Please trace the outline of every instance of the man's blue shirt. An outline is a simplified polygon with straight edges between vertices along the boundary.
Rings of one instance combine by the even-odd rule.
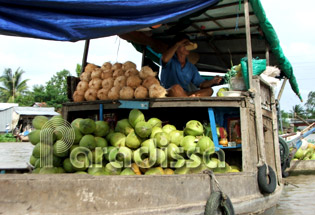
[[[186,60],[186,65],[182,68],[176,54],[175,54],[171,60],[166,64],[161,63],[162,67],[161,76],[161,82],[163,86],[163,87],[167,89],[176,84],[178,84],[182,86],[185,91],[190,92],[191,90],[190,83],[194,84],[197,88],[204,80],[200,75],[197,68],[191,63]]]

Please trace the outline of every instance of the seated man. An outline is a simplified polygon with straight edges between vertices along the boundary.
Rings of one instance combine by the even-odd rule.
[[[197,69],[194,65],[187,60],[187,56],[189,55],[190,51],[185,48],[191,43],[186,35],[181,34],[175,37],[173,45],[163,53],[161,60],[162,69],[161,76],[161,83],[164,88],[168,89],[168,96],[173,97],[194,97],[211,96],[213,92],[212,86],[217,85],[222,81],[222,78],[218,76],[211,80],[206,80],[202,78]],[[192,87],[193,84],[196,87]],[[199,90],[195,89],[199,88]]]

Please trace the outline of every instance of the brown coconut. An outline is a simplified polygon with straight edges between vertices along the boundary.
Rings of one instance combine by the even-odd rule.
[[[97,68],[93,70],[91,74],[91,77],[92,79],[99,78],[100,80],[101,76],[102,70],[99,68]]]
[[[160,85],[160,83],[158,79],[152,76],[150,76],[145,79],[144,80],[142,84],[142,86],[146,87],[147,89],[151,88],[149,87],[155,84]]]
[[[108,78],[113,77],[113,71],[109,69],[105,69],[107,70],[103,70],[101,74],[101,79],[103,79],[103,80]]]
[[[81,81],[85,81],[89,82],[91,79],[91,71],[88,72],[87,70],[86,72],[84,72],[80,75],[80,79]]]
[[[128,77],[135,75],[139,75],[139,71],[135,68],[129,68],[129,70],[128,68],[124,74],[127,78]]]
[[[85,100],[89,101],[93,101],[97,100],[97,90],[92,88],[91,88],[87,90],[84,95],[85,99]]]
[[[115,78],[116,78],[120,76],[124,76],[124,71],[121,69],[116,69],[115,71],[114,69],[113,76]]]
[[[76,90],[85,92],[89,87],[89,82],[85,81],[80,81],[77,86],[76,89]]]
[[[136,64],[130,61],[126,61],[122,66],[122,68],[125,72],[126,71],[131,68],[137,69],[136,68]]]
[[[106,69],[111,69],[112,65],[110,62],[105,62],[102,66],[101,68],[105,70]]]
[[[126,86],[124,87],[120,90],[120,99],[132,99],[134,95],[134,91],[133,88]]]
[[[143,99],[148,98],[148,89],[144,87],[141,85],[135,89],[134,93],[134,97],[137,99]]]
[[[107,100],[108,99],[108,95],[109,89],[105,89],[103,88],[99,90],[98,90],[97,94],[97,98],[100,100]]]
[[[142,80],[138,75],[135,75],[128,77],[126,82],[126,86],[128,86],[134,89],[135,89],[139,86],[141,85],[142,81]]]
[[[97,68],[99,67],[94,64],[89,64],[91,63],[87,64],[84,70],[84,72],[89,72],[90,73],[96,68]]]
[[[85,91],[80,90],[76,90],[73,95],[73,101],[76,102],[81,102],[85,100],[84,96],[85,92]]]
[[[155,85],[150,86],[149,91],[149,97],[152,98],[161,98],[166,97],[167,91],[166,92],[165,88],[158,84],[153,84]]]
[[[108,93],[108,99],[116,100],[119,99],[120,93],[120,87],[115,87],[115,86],[111,88]]]
[[[108,90],[110,90],[114,85],[114,79],[111,77],[108,78],[103,80],[102,83],[102,88]]]
[[[124,76],[121,76],[117,77],[114,81],[114,86],[117,86],[121,88],[125,86],[126,86],[126,77]]]
[[[140,76],[143,80],[150,76],[154,77],[158,74],[156,72],[152,72],[154,71],[148,66],[143,66],[145,67],[142,67],[139,73]]]
[[[97,90],[101,88],[102,86],[102,80],[99,78],[94,78],[96,79],[92,79],[89,83],[89,88],[92,88]]]
[[[122,64],[117,62],[116,63],[112,65],[111,69],[114,71],[118,69],[122,69]]]

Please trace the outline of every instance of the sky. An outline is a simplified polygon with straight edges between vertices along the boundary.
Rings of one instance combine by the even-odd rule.
[[[286,111],[290,111],[294,105],[304,105],[307,100],[307,96],[310,91],[315,91],[315,73],[313,70],[315,67],[315,6],[315,0],[302,0],[297,3],[292,0],[261,0],[266,13],[267,17],[273,26],[279,38],[281,46],[285,55],[292,64],[294,73],[296,77],[304,103],[302,103],[292,90],[288,82],[287,83],[280,101],[281,109]],[[70,71],[75,76],[76,65],[82,63],[82,59],[84,47],[84,41],[74,42],[68,42],[50,41],[38,39],[4,36],[0,35],[0,74],[7,68],[11,68],[14,71],[19,68],[25,71],[22,79],[28,79],[29,86],[44,84],[56,73],[64,69]],[[128,42],[120,39],[116,36],[91,40],[89,49],[88,62],[100,65],[107,61],[114,62],[124,62],[128,60],[135,62],[140,68],[141,60],[141,54],[134,49]],[[280,86],[275,92],[278,93]]]

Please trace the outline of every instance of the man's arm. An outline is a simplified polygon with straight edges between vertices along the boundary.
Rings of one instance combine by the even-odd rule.
[[[206,80],[201,83],[199,87],[202,89],[207,88],[209,88],[213,86],[217,85],[221,82],[223,78],[219,76],[215,76],[214,78],[210,80]]]
[[[162,63],[166,64],[167,63],[170,61],[176,52],[177,49],[182,45],[189,43],[189,40],[188,39],[184,39],[176,43],[168,49],[162,54]]]

